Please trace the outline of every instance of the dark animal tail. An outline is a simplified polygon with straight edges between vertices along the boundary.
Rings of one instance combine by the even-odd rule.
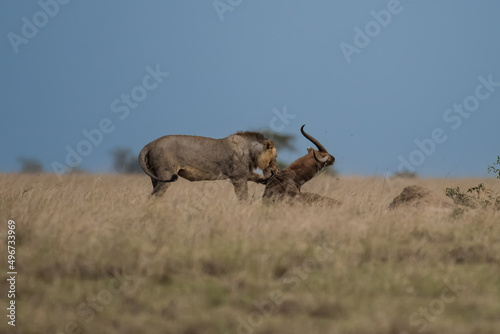
[[[151,178],[160,182],[173,182],[177,180],[178,179],[178,175],[174,173],[170,179],[171,180],[164,180],[159,178],[150,171],[148,165],[148,157],[149,149],[147,144],[141,151],[138,158],[139,163],[144,172]]]

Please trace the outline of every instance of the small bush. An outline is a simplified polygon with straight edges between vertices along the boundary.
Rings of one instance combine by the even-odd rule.
[[[488,173],[491,173],[496,174],[498,179],[500,179],[500,157],[499,155],[497,158],[497,160],[492,166],[488,166]],[[494,167],[497,166],[499,167],[499,168]]]
[[[465,193],[461,191],[459,187],[453,188],[446,188],[446,196],[447,196],[453,199],[454,203],[460,205],[472,208],[482,208],[486,209],[492,206],[495,208],[500,207],[496,204],[500,202],[500,197],[492,196],[491,191],[485,187],[483,183],[479,183],[478,186],[469,188]],[[467,195],[470,193],[475,193],[478,195],[476,196]]]

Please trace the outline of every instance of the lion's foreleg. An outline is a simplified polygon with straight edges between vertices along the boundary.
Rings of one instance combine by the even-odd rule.
[[[248,179],[248,181],[256,182],[257,183],[261,184],[265,184],[267,180],[267,178],[257,173],[253,172],[252,173]]]
[[[245,179],[241,179],[237,180],[233,180],[232,183],[234,187],[235,193],[238,199],[242,201],[247,200],[248,198],[248,189],[247,180]]]

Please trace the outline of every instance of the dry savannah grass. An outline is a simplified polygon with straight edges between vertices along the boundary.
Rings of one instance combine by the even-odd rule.
[[[208,333],[393,333],[498,333],[500,326],[500,212],[494,208],[439,207],[433,205],[401,206],[389,211],[388,205],[407,185],[418,184],[429,188],[442,197],[447,187],[471,188],[481,182],[495,194],[500,194],[500,181],[495,179],[392,179],[319,175],[302,189],[344,201],[340,207],[263,206],[260,202],[264,186],[249,183],[251,203],[238,203],[231,183],[223,181],[190,183],[182,179],[173,184],[163,199],[150,198],[151,186],[148,176],[68,175],[59,180],[55,175],[0,174],[1,245],[6,250],[6,229],[9,218],[15,220],[17,242],[16,327],[9,326],[5,317],[0,323],[0,333]],[[7,271],[7,256],[1,256],[1,269]],[[7,290],[5,278],[1,285],[4,296]]]

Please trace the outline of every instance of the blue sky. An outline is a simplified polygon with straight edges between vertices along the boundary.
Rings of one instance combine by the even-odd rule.
[[[146,143],[166,134],[189,134],[221,138],[237,131],[270,128],[283,133],[298,134],[302,123],[336,158],[336,168],[343,174],[381,175],[408,167],[423,176],[444,177],[488,176],[486,169],[500,153],[500,1],[386,1],[311,1],[287,0],[259,1],[240,0],[202,1],[93,1],[44,0],[37,1],[3,1],[0,5],[0,69],[1,151],[0,172],[19,170],[19,157],[32,157],[42,161],[46,170],[53,171],[53,166],[68,166],[67,153],[72,150],[80,157],[69,161],[91,172],[111,172],[110,149],[127,146],[137,153]],[[280,152],[281,159],[289,162],[306,153],[309,143],[298,135],[296,152]]]

